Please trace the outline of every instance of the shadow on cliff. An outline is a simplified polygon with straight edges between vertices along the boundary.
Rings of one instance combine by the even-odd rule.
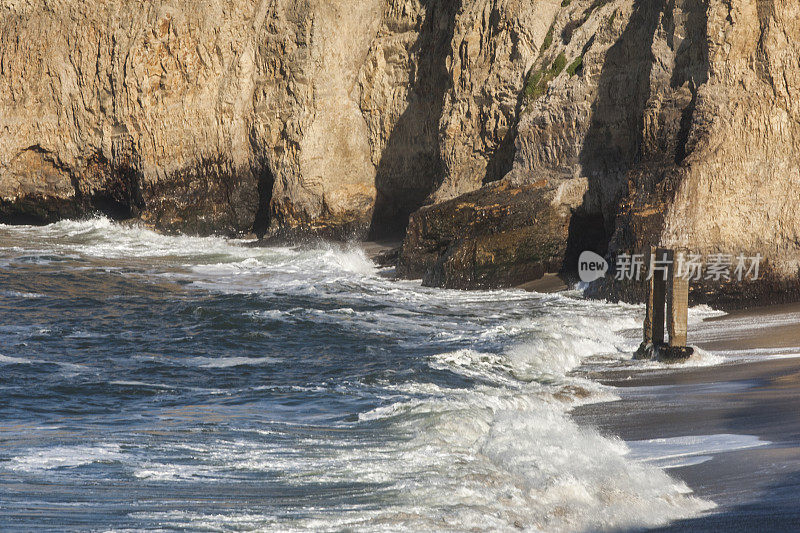
[[[645,108],[650,95],[650,77],[655,59],[651,47],[661,14],[666,4],[665,0],[636,0],[631,17],[621,36],[607,52],[598,83],[596,101],[592,104],[590,123],[579,158],[584,172],[588,179],[588,187],[583,204],[574,213],[570,223],[568,242],[562,272],[571,273],[577,269],[577,258],[583,250],[591,250],[605,256],[614,225],[617,207],[625,192],[627,171],[639,160]]]
[[[676,51],[675,65],[670,82],[670,88],[681,87],[688,83],[691,94],[691,103],[683,109],[674,151],[674,164],[681,164],[690,152],[689,139],[692,123],[697,104],[698,88],[708,81],[710,68],[709,47],[706,38],[700,39],[684,38]],[[686,35],[691,36],[706,36],[708,32],[708,18],[704,2],[696,1],[692,4],[686,24]],[[675,21],[670,17],[666,22],[674,32]],[[670,39],[669,45],[674,48],[675,43]],[[674,4],[677,0],[671,0],[670,5]]]
[[[519,122],[525,106],[526,97],[524,88],[520,88],[518,91],[513,113],[507,133],[500,141],[488,159],[486,171],[481,183],[484,186],[490,183],[500,180],[512,171],[516,152],[516,141],[519,129]],[[498,27],[500,15],[497,6],[492,10],[490,26],[494,28]],[[527,75],[523,80],[523,84],[527,77]]]
[[[252,229],[258,239],[263,239],[270,227],[271,217],[270,209],[275,180],[274,176],[265,157],[260,157],[257,164],[253,170],[254,175],[256,176],[258,199],[258,206],[255,215]]]
[[[569,236],[562,272],[570,274],[577,268],[577,257],[584,249],[607,255],[612,240],[628,243],[643,239],[656,240],[663,224],[662,217],[655,217],[637,229],[618,226],[621,204],[632,201],[631,197],[651,195],[669,172],[686,157],[690,131],[696,103],[697,87],[708,80],[708,47],[704,39],[691,40],[693,36],[706,36],[707,17],[701,0],[691,0],[683,3],[681,9],[687,16],[685,20],[686,38],[679,43],[674,42],[676,0],[636,0],[630,20],[618,41],[608,50],[598,84],[597,98],[592,106],[590,124],[579,159],[588,181],[588,189],[582,206],[577,209],[570,223]],[[671,75],[665,71],[665,80],[670,86],[662,88],[677,117],[660,116],[656,131],[649,131],[646,117],[652,89],[660,86],[652,81],[656,60],[652,49],[660,24],[663,28],[666,44],[674,53],[674,64]],[[682,107],[673,98],[675,89],[688,84],[692,94],[691,103]],[[669,198],[655,198],[661,202],[668,202]]]
[[[375,181],[377,196],[369,232],[369,239],[383,239],[400,238],[404,236],[410,214],[420,208],[442,178],[443,168],[439,144],[439,123],[443,109],[445,94],[451,83],[446,64],[446,58],[450,55],[456,17],[461,5],[461,0],[445,2],[434,0],[422,0],[425,7],[425,18],[419,30],[419,35],[409,54],[417,59],[411,69],[409,80],[408,105],[393,128],[378,165]]]
[[[508,174],[513,168],[514,160],[516,153],[516,141],[518,133],[519,121],[522,115],[525,102],[525,92],[520,90],[515,105],[512,124],[507,133],[495,149],[488,160],[486,172],[482,180],[482,185],[486,185],[500,180]]]

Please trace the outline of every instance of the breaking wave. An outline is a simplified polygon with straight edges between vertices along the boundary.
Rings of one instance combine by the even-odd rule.
[[[0,329],[2,347],[0,393],[12,399],[1,415],[15,424],[1,429],[0,483],[52,484],[78,493],[88,484],[102,488],[102,500],[84,508],[102,528],[121,515],[118,527],[257,528],[288,530],[485,530],[590,531],[661,525],[712,508],[658,466],[639,459],[624,442],[575,423],[568,414],[575,405],[615,399],[614,390],[574,374],[581,365],[631,364],[641,312],[640,307],[516,291],[463,292],[425,288],[416,282],[392,280],[352,244],[254,249],[237,240],[162,236],[138,225],[121,225],[101,219],[66,221],[44,227],[0,227],[0,256],[6,292],[0,294],[6,306],[16,306],[15,328]],[[35,500],[52,513],[51,495],[16,492],[0,501],[12,510]],[[150,490],[165,497],[154,503],[136,496]],[[92,371],[63,372],[66,364]],[[205,493],[221,501],[210,508]]]

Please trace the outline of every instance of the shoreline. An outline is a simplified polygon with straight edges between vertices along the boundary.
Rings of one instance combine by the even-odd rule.
[[[600,370],[579,369],[576,373],[614,388],[620,400],[576,407],[571,414],[578,424],[594,427],[604,434],[635,443],[643,441],[649,446],[680,443],[671,453],[688,464],[667,469],[667,473],[688,485],[695,496],[717,503],[717,508],[699,517],[675,522],[655,531],[719,531],[722,527],[756,531],[797,528],[800,523],[800,507],[797,502],[800,485],[800,389],[800,347],[800,326],[800,305],[777,305],[732,313],[721,317],[708,318],[690,330],[689,343],[709,352],[732,358],[718,365],[699,367],[686,366]],[[711,436],[718,441],[740,441],[749,437],[751,446],[703,449],[701,436]],[[682,442],[694,443],[681,449]]]

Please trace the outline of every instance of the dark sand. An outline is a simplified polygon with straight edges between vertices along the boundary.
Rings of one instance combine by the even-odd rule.
[[[698,497],[716,502],[718,507],[702,517],[677,522],[658,531],[800,531],[800,358],[777,358],[760,351],[755,362],[726,363],[716,367],[628,370],[587,373],[590,377],[618,388],[622,401],[584,406],[574,410],[574,417],[580,423],[595,426],[603,432],[630,441],[693,435],[729,434],[753,435],[770,442],[768,446],[711,454],[714,458],[701,464],[668,469],[670,475],[686,482]],[[800,348],[800,305],[774,307],[736,313],[703,323],[689,343],[710,351]]]

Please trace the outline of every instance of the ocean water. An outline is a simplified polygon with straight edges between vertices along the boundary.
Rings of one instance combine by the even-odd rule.
[[[39,227],[0,227],[0,530],[107,531],[141,530],[264,531],[587,531],[636,529],[696,515],[714,505],[697,498],[639,448],[575,423],[568,414],[574,405],[613,399],[615,391],[571,373],[582,364],[630,366],[642,309],[582,299],[576,291],[549,296],[515,291],[463,292],[424,288],[417,282],[392,280],[391,270],[379,270],[355,246],[333,245],[299,248],[249,248],[241,242],[212,238],[171,237],[98,219]],[[662,456],[676,454],[662,443]]]

